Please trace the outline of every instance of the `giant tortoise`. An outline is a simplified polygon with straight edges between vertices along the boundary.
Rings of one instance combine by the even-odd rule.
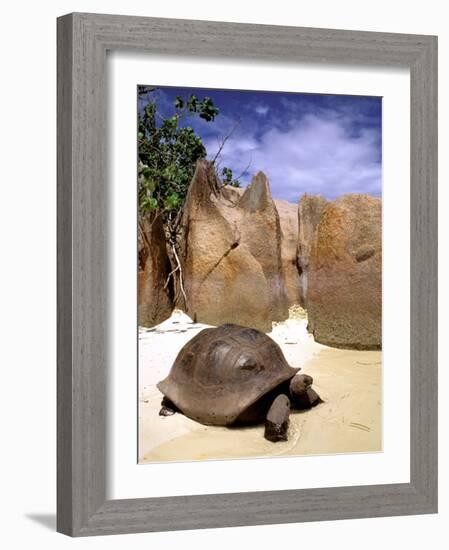
[[[296,374],[300,369],[289,366],[278,344],[264,333],[254,329],[231,324],[225,324],[218,327],[204,329],[183,346],[176,358],[168,376],[156,385],[164,396],[160,415],[167,416],[179,411],[194,420],[206,425],[224,426],[253,424],[265,421],[265,437],[272,441],[286,440],[290,408],[305,409],[317,405],[321,400],[311,387],[313,381],[310,376]]]

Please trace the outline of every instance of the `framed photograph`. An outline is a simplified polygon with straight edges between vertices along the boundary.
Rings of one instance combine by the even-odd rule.
[[[58,20],[58,531],[73,536],[205,528],[430,513],[437,512],[437,38],[427,36],[74,13]]]

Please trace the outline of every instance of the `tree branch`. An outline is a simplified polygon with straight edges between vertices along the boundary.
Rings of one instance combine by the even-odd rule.
[[[222,140],[218,150],[215,156],[212,161],[212,165],[214,165],[216,161],[224,147],[224,146],[228,140],[232,135],[237,127],[240,123],[240,121],[237,121],[234,125],[229,133]]]

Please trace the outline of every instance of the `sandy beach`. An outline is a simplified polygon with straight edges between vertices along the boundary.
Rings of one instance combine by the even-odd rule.
[[[263,438],[264,425],[241,428],[203,426],[179,413],[169,417],[158,416],[162,396],[155,384],[167,375],[181,347],[207,325],[195,323],[184,313],[175,310],[170,318],[156,327],[139,330],[139,463],[198,460],[290,455],[306,455],[382,451],[381,424],[382,370],[380,351],[362,351],[335,349],[316,343],[306,329],[307,320],[296,315],[281,323],[273,323],[273,329],[269,334],[281,347],[288,362],[294,367],[301,367],[303,373],[313,375],[314,387],[325,402],[311,410],[302,412],[293,411],[290,417],[289,438],[286,442],[271,443]]]

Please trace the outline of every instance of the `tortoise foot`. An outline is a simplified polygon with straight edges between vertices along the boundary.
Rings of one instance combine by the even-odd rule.
[[[161,402],[161,408],[159,412],[160,417],[161,416],[171,416],[175,414],[178,410],[178,409],[168,398],[164,397]]]
[[[308,388],[306,394],[307,392],[307,397],[309,401],[311,407],[314,407],[320,403],[324,402],[313,388]]]
[[[286,395],[281,394],[274,400],[266,416],[264,437],[268,440],[273,442],[284,441],[288,441],[288,434],[287,436],[289,422],[290,408],[290,401]]]
[[[176,411],[170,408],[164,406],[160,408],[159,415],[162,416],[170,416],[174,415]]]

